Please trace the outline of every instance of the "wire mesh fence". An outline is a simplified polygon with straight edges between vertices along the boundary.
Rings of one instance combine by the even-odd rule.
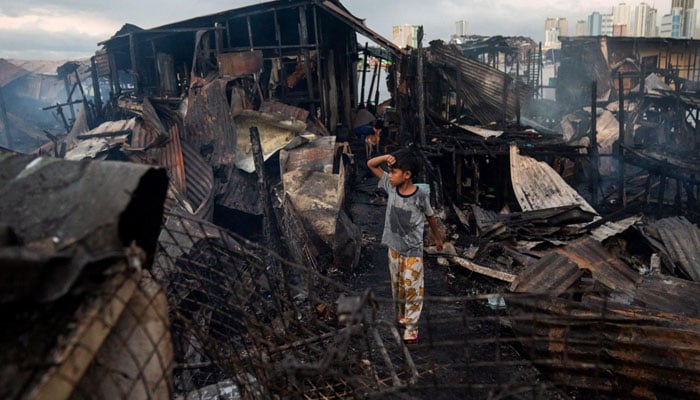
[[[154,274],[167,290],[171,313],[171,327],[175,358],[173,377],[174,390],[178,398],[211,398],[212,394],[239,398],[425,398],[437,396],[471,398],[557,398],[562,392],[540,374],[520,348],[522,341],[512,330],[513,317],[504,311],[509,294],[496,295],[427,298],[420,344],[407,347],[403,342],[392,312],[392,299],[377,298],[371,291],[355,293],[342,284],[302,265],[289,262],[264,248],[213,225],[184,215],[169,214],[161,235]]]
[[[420,343],[407,346],[403,343],[391,298],[378,297],[372,290],[353,291],[340,280],[291,262],[261,246],[193,216],[167,212],[152,269],[142,271],[143,255],[136,251],[125,260],[111,262],[97,274],[84,276],[80,288],[29,318],[21,312],[2,335],[7,343],[14,337],[15,355],[28,354],[15,373],[3,372],[3,398],[216,399],[344,399],[348,398],[405,399],[541,399],[650,397],[661,392],[668,398],[685,398],[697,388],[698,373],[687,369],[697,354],[690,343],[699,338],[683,319],[675,321],[609,302],[606,293],[593,287],[579,293],[541,294],[494,293],[464,296],[426,297],[420,324]],[[656,338],[676,337],[677,348],[661,348]],[[42,348],[32,348],[30,344],[42,343]],[[634,335],[645,331],[646,339]]]
[[[231,379],[235,382],[241,396],[246,398],[299,397],[340,398],[376,391],[387,382],[396,383],[416,375],[409,353],[404,349],[398,332],[393,325],[376,323],[371,292],[356,294],[311,269],[288,262],[265,249],[212,225],[183,216],[170,214],[161,235],[161,250],[156,258],[155,274],[167,289],[172,315],[172,329],[176,360],[174,375],[175,391],[187,398],[203,395],[196,389]],[[387,355],[396,353],[404,354],[404,359],[400,364]],[[380,356],[376,363],[369,361],[372,354]]]

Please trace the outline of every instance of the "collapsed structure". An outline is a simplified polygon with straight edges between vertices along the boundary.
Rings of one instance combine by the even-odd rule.
[[[557,81],[557,107],[548,110],[549,127],[532,111],[542,105],[542,56],[532,41],[521,38],[476,38],[459,47],[433,41],[427,49],[399,49],[364,25],[337,1],[295,0],[270,2],[190,19],[146,30],[126,23],[91,59],[92,90],[83,90],[76,65],[62,67],[67,100],[53,108],[58,112],[79,102],[83,107],[62,123],[65,130],[35,152],[39,159],[3,154],[2,223],[1,257],[14,268],[2,277],[3,285],[15,282],[20,266],[35,266],[29,285],[3,295],[4,312],[16,324],[3,343],[9,350],[30,337],[45,344],[27,365],[19,352],[8,352],[13,368],[1,376],[9,397],[62,396],[229,398],[316,397],[321,398],[368,397],[429,387],[421,378],[437,379],[444,367],[450,390],[463,390],[460,380],[482,397],[519,392],[510,382],[486,383],[493,377],[455,373],[481,367],[504,369],[525,382],[533,365],[557,387],[650,398],[660,395],[682,398],[700,394],[698,280],[697,186],[694,154],[698,115],[694,90],[699,71],[696,41],[602,38],[564,39]],[[468,326],[444,324],[465,343],[466,360],[447,357],[440,369],[417,359],[402,344],[394,326],[376,315],[377,300],[371,292],[357,294],[327,277],[334,271],[355,272],[363,243],[361,233],[346,211],[347,193],[361,157],[350,151],[358,104],[385,118],[382,152],[411,143],[422,152],[433,199],[454,223],[456,253],[444,255],[452,264],[494,279],[495,315],[463,315],[465,321],[489,322],[487,332],[507,325],[513,337],[473,337]],[[71,194],[54,201],[66,207],[58,217],[43,212],[30,218],[45,192],[39,191],[22,214],[13,211],[20,195],[53,181]],[[379,58],[367,99],[357,74],[359,53]],[[86,215],[102,210],[83,226],[66,224],[73,205],[90,198],[93,191],[105,196],[85,206]],[[381,71],[381,57],[391,62],[385,74],[392,103],[380,105],[373,86]],[[67,317],[51,319],[58,337],[30,326],[53,312]],[[483,361],[467,350],[480,345],[496,347],[494,359]],[[71,273],[48,287],[40,266]],[[501,359],[503,347],[513,352],[516,341],[527,361]],[[547,397],[550,386],[527,383],[524,390]],[[373,41],[381,49],[360,48],[357,33]],[[658,219],[643,215],[655,196]],[[444,301],[475,304],[485,299],[478,296]],[[11,308],[33,298],[22,315]],[[676,180],[676,189],[668,192],[667,178]]]

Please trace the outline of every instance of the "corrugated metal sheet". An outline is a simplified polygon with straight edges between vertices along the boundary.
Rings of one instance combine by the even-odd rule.
[[[214,180],[213,171],[211,167],[194,148],[185,142],[181,142],[184,163],[187,192],[187,197],[194,207],[194,215],[206,220],[211,220],[213,216],[214,200]]]
[[[167,177],[163,169],[123,162],[79,162],[52,158],[15,155],[3,158],[0,163],[0,220],[29,246],[23,251],[5,251],[0,258],[0,304],[10,300],[29,299],[42,302],[55,300],[68,291],[86,265],[122,255],[124,251],[133,241],[148,253],[153,254],[162,220],[163,202],[167,188]]]
[[[0,88],[5,86],[10,83],[26,75],[30,74],[30,72],[13,64],[8,61],[4,59],[0,59]]]
[[[497,137],[501,136],[505,132],[498,130],[491,130],[476,126],[470,125],[458,125],[459,127],[484,138]]]
[[[108,54],[106,50],[102,49],[95,52],[95,65],[97,68],[97,74],[101,77],[110,76],[110,67],[109,58]]]
[[[526,335],[533,340],[521,342],[536,365],[541,365],[552,379],[568,386],[591,389],[628,397],[630,387],[635,387],[635,397],[652,398],[661,394],[675,398],[697,398],[700,393],[700,304],[697,300],[700,287],[698,283],[665,276],[642,277],[619,260],[606,252],[599,243],[588,237],[556,250],[558,256],[549,255],[519,275],[511,288],[520,292],[537,292],[541,284],[551,291],[540,296],[526,295],[505,296],[512,325],[518,335]],[[584,282],[583,275],[574,271],[570,262],[590,271],[595,282]],[[568,286],[578,290],[571,296],[560,296]],[[578,277],[572,282],[575,273]]]
[[[697,300],[700,295],[700,283],[665,275],[658,275],[643,276],[635,292],[633,305],[648,308],[659,311],[675,314],[686,317],[700,318],[700,301]]]
[[[187,188],[185,174],[185,170],[182,147],[180,139],[180,126],[177,123],[169,128],[169,140],[159,152],[159,164],[167,168],[169,173],[170,178],[177,189],[182,193],[187,193]]]
[[[523,211],[539,210],[573,205],[577,205],[583,210],[597,215],[596,210],[580,195],[564,181],[562,177],[547,164],[530,157],[520,155],[517,146],[511,144],[510,151],[510,170],[513,190],[520,206]]]
[[[507,297],[506,301],[514,330],[520,335],[526,335],[533,339],[522,343],[535,364],[541,366],[551,379],[564,385],[598,391],[621,398],[699,398],[700,390],[700,325],[697,319],[684,318],[678,315],[637,307],[625,306],[605,298],[584,295],[583,301],[578,301],[574,298],[550,297]]]
[[[504,116],[504,105],[507,105],[507,118],[515,118],[519,104],[524,104],[529,90],[525,85],[519,85],[517,89],[517,100],[512,79],[508,75],[484,63],[463,57],[457,49],[441,44],[431,43],[428,61],[463,99],[467,108],[472,112],[482,125],[487,125],[492,122],[502,120]]]
[[[142,122],[140,130],[135,130],[135,134],[132,137],[132,143],[136,142],[136,147],[141,148],[152,147],[157,154],[158,163],[166,168],[173,183],[180,193],[186,193],[187,189],[185,177],[185,170],[180,139],[180,127],[181,121],[177,117],[172,123],[169,129],[166,129],[155,109],[148,98],[144,98],[142,104]]]
[[[287,151],[283,151],[280,155],[280,165],[285,194],[291,201],[295,209],[304,221],[323,242],[331,249],[335,249],[339,247],[338,241],[344,239],[337,228],[345,196],[345,170],[341,166],[339,174],[333,174],[333,163],[335,144],[335,136],[323,136],[303,146]]]
[[[510,289],[512,292],[527,293],[549,293],[554,296],[557,296],[570,288],[583,275],[583,271],[573,262],[569,258],[559,254],[551,252],[529,267],[518,275],[511,285]]]
[[[76,161],[87,159],[98,159],[100,155],[103,155],[118,144],[126,143],[127,139],[127,134],[110,138],[93,138],[79,141],[78,144],[65,154],[65,159]]]
[[[612,290],[627,294],[627,301],[631,302],[634,297],[635,286],[641,280],[641,276],[635,270],[607,252],[600,243],[589,237],[584,237],[557,248],[519,275],[510,290],[520,292],[543,293],[549,292],[559,294],[567,290],[582,276],[582,272],[577,270],[589,270],[594,279]],[[576,271],[571,266],[577,266]],[[542,290],[538,287],[547,288]]]
[[[633,216],[622,220],[616,221],[611,221],[604,224],[594,229],[592,229],[590,233],[591,237],[600,242],[617,235],[625,231],[640,221],[641,221],[642,217],[640,216]]]
[[[237,137],[236,152],[236,167],[246,172],[251,173],[255,171],[255,164],[253,158],[252,147],[250,139],[250,129],[255,126],[258,130],[263,154],[263,159],[266,161],[281,149],[288,145],[295,137],[295,132],[303,132],[306,128],[306,123],[299,120],[285,118],[285,117],[278,113],[270,113],[251,110],[243,110],[234,118],[236,129],[242,133]]]
[[[589,270],[595,280],[601,283],[610,289],[627,294],[630,301],[636,284],[641,278],[637,271],[627,265],[617,258],[608,253],[599,242],[590,237],[583,237],[556,249],[554,251],[567,257],[581,268]]]
[[[157,135],[157,131],[155,131],[141,120],[134,125],[134,126],[131,138],[131,147],[135,149],[144,149],[148,144],[153,143]]]
[[[228,184],[224,193],[221,198],[217,200],[217,204],[224,207],[237,210],[254,215],[261,215],[263,214],[257,182],[257,174],[253,173],[248,173],[240,169],[236,168],[232,173]]]
[[[121,132],[128,133],[125,131],[129,131],[133,130],[136,123],[136,117],[130,119],[113,121],[108,121],[104,122],[95,128],[85,133],[86,136],[99,134]]]
[[[196,78],[192,81],[188,97],[188,109],[184,120],[185,126],[182,139],[190,144],[202,154],[206,152],[210,153],[209,162],[214,169],[221,169],[227,178],[234,165],[237,134],[226,92],[227,81],[222,79],[216,79],[210,82],[200,78]]]
[[[402,54],[403,50],[399,48],[388,39],[383,37],[367,27],[362,20],[354,16],[338,2],[314,0],[281,0],[272,1],[210,14],[189,19],[156,27],[146,31],[166,31],[172,29],[211,26],[210,21],[219,21],[225,18],[234,17],[242,17],[300,6],[317,5],[327,11],[354,30],[395,54]],[[131,29],[126,30],[128,23],[122,29],[109,39],[98,43],[98,45],[112,45],[124,39],[128,34],[136,29],[141,31],[141,28],[131,25]]]
[[[335,136],[329,136],[325,137],[318,137],[307,145],[288,151],[284,151],[280,158],[282,172],[284,173],[296,170],[327,172],[331,171],[333,166],[335,143]]]
[[[260,73],[263,69],[263,52],[260,50],[255,50],[253,51],[247,51],[223,53],[217,55],[218,68],[221,75],[226,77],[233,78],[239,77],[245,75],[250,75]]]
[[[308,117],[309,111],[305,109],[298,107],[292,106],[287,104],[272,100],[273,101],[266,101],[262,103],[259,109],[260,112],[282,115],[283,116],[290,119],[294,119],[298,121],[306,121]]]
[[[683,217],[672,217],[657,221],[648,227],[648,233],[663,244],[666,254],[670,257],[674,264],[683,270],[693,281],[700,282],[700,230],[697,225],[692,223]]]

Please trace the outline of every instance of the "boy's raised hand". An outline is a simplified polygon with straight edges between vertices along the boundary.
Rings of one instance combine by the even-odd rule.
[[[380,164],[386,162],[390,168],[396,161],[395,157],[390,154],[383,155],[377,156],[368,160],[367,165],[374,175],[381,179],[384,172],[380,167]]]

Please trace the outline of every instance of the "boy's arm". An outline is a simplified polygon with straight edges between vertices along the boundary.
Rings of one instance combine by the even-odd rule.
[[[382,163],[386,162],[389,167],[395,162],[395,158],[390,154],[386,154],[380,156],[374,157],[367,161],[367,165],[370,170],[374,173],[374,175],[381,179],[383,175],[384,171],[379,167]]]
[[[438,229],[437,223],[435,215],[431,215],[433,216],[426,217],[432,232],[435,239],[436,247],[438,251],[442,251],[443,247],[443,239]]]

